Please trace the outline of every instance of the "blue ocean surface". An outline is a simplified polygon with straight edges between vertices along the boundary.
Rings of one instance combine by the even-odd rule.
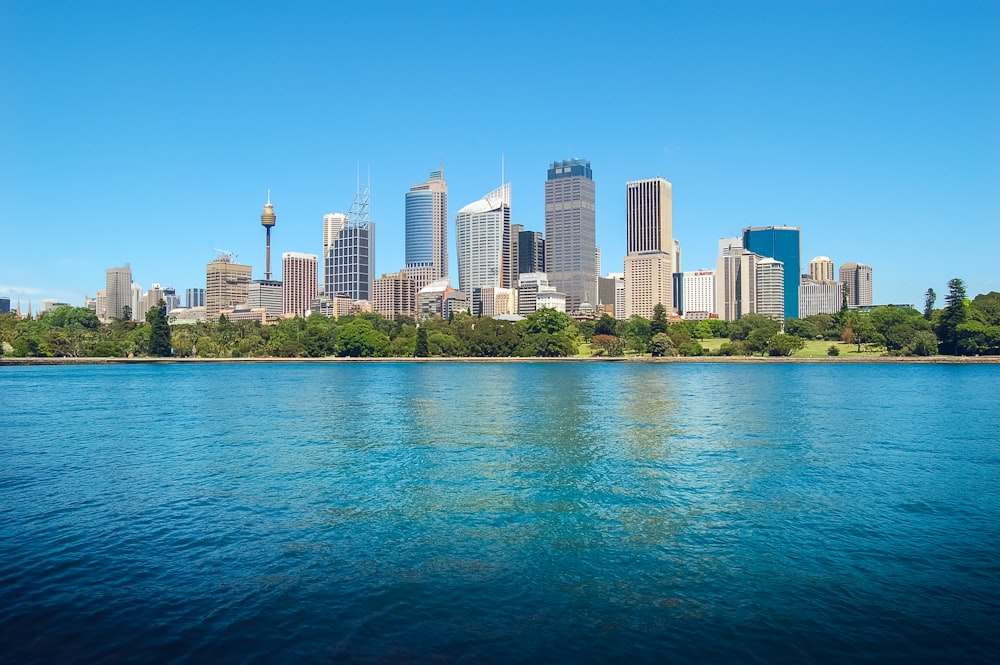
[[[886,663],[999,662],[1000,648],[1000,367],[972,365],[528,363],[442,362],[0,367],[0,661],[14,663],[210,662],[467,663]]]

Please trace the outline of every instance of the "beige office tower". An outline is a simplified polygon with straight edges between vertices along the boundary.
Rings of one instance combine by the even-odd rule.
[[[834,270],[834,262],[828,257],[822,255],[811,260],[809,264],[809,275],[812,280],[817,283],[826,283],[835,281]]]
[[[871,306],[873,302],[872,279],[872,269],[870,265],[854,263],[841,264],[839,272],[840,280],[844,285],[847,295],[848,307]]]
[[[717,261],[716,280],[716,304],[720,318],[724,320],[737,320],[746,313],[757,313],[757,263],[764,258],[740,247],[729,245]]]
[[[673,262],[674,246],[672,234],[672,184],[662,178],[628,182],[626,186],[627,208],[627,254],[625,258],[625,319],[636,315],[651,319],[656,305],[661,303],[669,314],[673,309]]]
[[[218,321],[222,309],[231,309],[248,302],[248,288],[251,281],[251,266],[234,263],[231,254],[223,253],[207,265],[205,297],[206,317],[208,321]]]
[[[782,262],[771,258],[762,258],[756,264],[756,313],[766,316],[780,323],[784,321],[784,267]]]
[[[127,262],[123,267],[110,268],[106,270],[105,309],[105,320],[119,319],[124,317],[125,307],[132,311],[132,279],[130,266]]]
[[[310,304],[317,294],[318,266],[318,256],[310,254],[297,252],[287,252],[282,254],[282,313],[305,317],[310,313]]]
[[[398,316],[416,317],[416,302],[417,291],[414,280],[410,278],[407,271],[400,271],[396,273],[383,274],[380,278],[373,280],[372,310],[391,321]]]

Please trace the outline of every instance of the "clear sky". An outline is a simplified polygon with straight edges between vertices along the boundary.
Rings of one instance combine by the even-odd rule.
[[[370,167],[378,274],[403,267],[404,192],[442,162],[448,183],[452,272],[455,276],[454,213],[500,184],[502,154],[513,193],[512,222],[543,231],[543,186],[549,162],[574,157],[590,159],[597,188],[597,236],[604,272],[621,270],[625,248],[625,182],[659,176],[672,181],[674,235],[682,244],[684,270],[715,266],[718,240],[751,225],[801,226],[803,267],[816,255],[873,265],[875,302],[921,304],[928,286],[943,295],[948,278],[965,278],[970,295],[1000,289],[1000,2],[750,2],[205,2],[59,2],[0,0],[0,296],[60,299],[77,305],[104,286],[106,268],[130,262],[136,283],[203,287],[213,247],[231,250],[262,278],[265,238],[258,219],[269,187],[278,219],[271,241],[278,273],[283,251],[321,252],[323,213],[348,211],[355,192],[359,163],[364,180]]]

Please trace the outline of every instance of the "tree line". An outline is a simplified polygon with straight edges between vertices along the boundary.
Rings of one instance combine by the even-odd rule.
[[[334,319],[319,314],[285,319],[266,327],[258,322],[226,320],[169,326],[164,305],[149,309],[144,323],[118,319],[102,324],[88,308],[61,306],[35,319],[18,320],[14,314],[0,314],[0,345],[3,355],[21,357],[291,357],[575,357],[586,344],[594,355],[611,356],[792,355],[811,340],[843,342],[865,350],[897,355],[1000,355],[1000,293],[993,292],[967,299],[963,280],[951,280],[944,307],[936,310],[933,290],[928,290],[923,313],[911,308],[887,306],[865,312],[843,308],[840,312],[786,320],[784,326],[760,314],[749,314],[736,321],[707,320],[670,323],[663,307],[658,305],[651,319],[636,316],[621,322],[606,314],[595,320],[578,321],[561,312],[544,308],[517,322],[459,314],[447,320],[436,319],[419,323],[406,316],[390,320],[372,312]],[[702,343],[711,337],[725,340],[709,352]],[[831,343],[830,355],[839,353],[840,346]]]

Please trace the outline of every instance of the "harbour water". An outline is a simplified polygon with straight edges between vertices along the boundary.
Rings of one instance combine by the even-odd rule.
[[[0,661],[23,663],[198,662],[518,663],[643,662],[997,662],[1000,651],[1000,367],[975,365],[528,363],[388,363],[5,367],[0,376]]]

